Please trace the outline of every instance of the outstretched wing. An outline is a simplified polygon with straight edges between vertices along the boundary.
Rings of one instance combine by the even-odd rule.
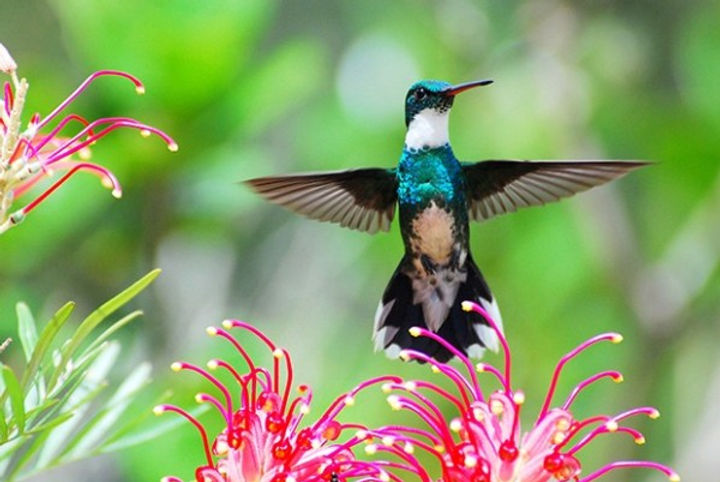
[[[471,219],[477,221],[485,220],[494,216],[514,211],[523,206],[541,205],[558,200],[618,178],[632,170],[649,164],[641,161],[535,161],[489,160],[462,166],[467,181],[468,208]]]
[[[397,196],[397,180],[394,169],[371,168],[330,172],[314,173],[258,178],[244,181],[255,191],[269,201],[316,220],[338,223],[342,226],[374,234],[379,230],[388,231],[393,218]]]

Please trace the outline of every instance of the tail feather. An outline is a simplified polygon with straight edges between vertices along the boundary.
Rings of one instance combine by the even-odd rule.
[[[441,362],[447,361],[453,357],[452,352],[437,342],[425,337],[412,337],[409,333],[409,329],[414,326],[428,328],[423,312],[422,302],[415,302],[412,280],[404,271],[407,261],[404,257],[393,275],[384,293],[375,315],[374,338],[376,351],[383,348],[390,357],[395,357],[404,349],[411,349],[419,351]],[[460,352],[474,358],[481,358],[486,347],[496,352],[499,344],[497,336],[478,313],[462,311],[461,301],[470,300],[479,302],[502,330],[502,323],[499,311],[487,285],[474,261],[469,255],[466,261],[467,277],[459,285],[455,299],[444,321],[437,330],[437,334],[446,340]]]

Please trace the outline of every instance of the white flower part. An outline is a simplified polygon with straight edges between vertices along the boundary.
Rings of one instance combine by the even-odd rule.
[[[412,149],[433,148],[443,146],[449,142],[449,109],[442,112],[432,108],[426,108],[419,112],[412,120],[409,125],[405,140],[405,146]]]
[[[0,42],[0,71],[9,74],[16,71],[17,66],[14,60],[5,46]]]

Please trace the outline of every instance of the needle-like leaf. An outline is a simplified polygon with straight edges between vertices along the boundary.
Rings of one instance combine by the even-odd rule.
[[[4,383],[6,392],[9,396],[13,414],[9,427],[11,430],[13,425],[16,427],[19,433],[23,433],[25,426],[25,418],[24,397],[19,383],[14,373],[10,367],[4,364],[0,364],[0,369]]]
[[[160,269],[155,269],[123,291],[102,305],[88,316],[78,327],[74,334],[63,348],[61,352],[61,358],[58,366],[51,378],[47,386],[52,387],[57,383],[58,379],[65,369],[68,362],[79,347],[95,328],[99,324],[109,316],[137,295],[160,274]]]

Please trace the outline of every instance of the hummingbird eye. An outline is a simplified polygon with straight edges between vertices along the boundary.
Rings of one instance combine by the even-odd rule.
[[[416,100],[421,100],[425,98],[427,94],[427,92],[425,88],[421,87],[416,90],[415,95]]]

